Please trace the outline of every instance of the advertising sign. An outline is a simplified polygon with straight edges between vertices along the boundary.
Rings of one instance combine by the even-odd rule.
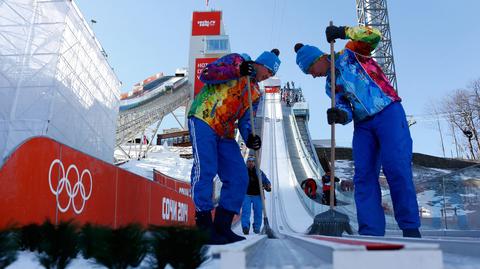
[[[278,86],[265,86],[265,92],[268,93],[279,93],[280,91],[280,87]]]
[[[198,58],[196,59],[195,60],[195,72],[194,91],[194,96],[196,96],[203,86],[203,82],[201,82],[199,78],[202,70],[206,66],[210,63],[215,61],[218,58]]]
[[[220,35],[221,11],[213,11],[211,12],[193,12],[192,25],[192,36],[199,36],[216,35]]]

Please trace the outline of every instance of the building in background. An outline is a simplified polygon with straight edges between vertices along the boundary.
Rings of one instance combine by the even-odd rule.
[[[203,85],[199,79],[199,75],[201,71],[207,64],[212,62],[226,54],[230,53],[230,46],[229,37],[225,32],[222,19],[222,11],[195,11],[192,16],[192,22],[189,55],[189,80],[193,85],[191,95],[192,99],[199,92]]]

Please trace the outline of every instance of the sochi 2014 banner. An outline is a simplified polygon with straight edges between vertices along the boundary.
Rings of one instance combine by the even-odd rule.
[[[221,13],[220,11],[214,11],[210,12],[193,12],[192,25],[192,36],[220,35],[220,31]]]
[[[199,58],[195,59],[195,72],[194,91],[194,96],[196,96],[203,86],[204,84],[199,78],[202,70],[210,63],[215,61],[215,60],[219,58]]]

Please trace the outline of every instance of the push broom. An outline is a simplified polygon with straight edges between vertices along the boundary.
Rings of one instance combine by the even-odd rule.
[[[342,236],[344,231],[352,235],[352,230],[350,225],[348,216],[335,210],[334,200],[335,188],[335,122],[331,126],[331,158],[330,181],[330,209],[327,211],[319,214],[315,216],[314,221],[309,230],[308,234],[318,234],[330,236]],[[331,105],[332,109],[335,108],[335,64],[334,39],[330,43],[330,68],[331,90]],[[333,22],[330,20],[330,26],[333,26]]]
[[[277,238],[274,234],[274,233],[269,224],[268,217],[266,211],[265,195],[264,193],[261,174],[258,164],[258,154],[257,150],[254,150],[255,158],[255,166],[257,177],[259,182],[260,192],[262,203],[263,221],[265,232],[266,233],[268,238],[273,239]],[[253,112],[252,97],[250,83],[250,76],[247,76],[248,99],[249,102],[250,120],[252,130],[252,134],[255,138],[254,114]]]

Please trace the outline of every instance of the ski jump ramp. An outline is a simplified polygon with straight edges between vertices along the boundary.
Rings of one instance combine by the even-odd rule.
[[[137,135],[142,133],[147,127],[158,121],[162,120],[163,117],[181,106],[186,106],[190,100],[191,84],[188,83],[188,77],[181,77],[171,76],[166,80],[158,85],[144,95],[130,100],[121,101],[117,122],[116,141],[115,145],[118,146],[132,139]]]
[[[304,173],[310,176],[318,175],[319,169],[312,164],[316,162],[306,159],[307,152],[299,152],[296,160],[292,159],[287,141],[292,141],[291,134],[292,122],[286,124],[284,119],[289,119],[290,115],[284,115],[279,93],[266,93],[261,104],[261,113],[257,114],[257,120],[262,128],[261,168],[269,178],[272,183],[272,192],[266,194],[267,215],[271,226],[278,239],[268,239],[264,236],[249,235],[247,240],[224,246],[212,246],[209,251],[213,258],[203,266],[207,268],[363,268],[419,268],[443,268],[442,253],[437,244],[418,242],[389,242],[375,238],[340,238],[305,235],[316,213],[327,211],[327,207],[308,198],[300,187],[299,181],[296,176],[295,168],[304,169]],[[341,209],[350,216],[352,224],[356,220],[350,204],[350,209]],[[299,157],[302,165],[292,165]],[[240,227],[236,226],[236,232],[240,234]]]
[[[264,110],[262,140],[263,144],[261,158],[261,168],[272,181],[272,190],[271,195],[267,195],[267,207],[269,211],[268,217],[272,220],[275,230],[282,231],[291,231],[303,234],[312,223],[313,217],[299,198],[303,193],[297,182],[289,156],[284,133],[283,118],[282,109],[278,94],[266,94],[264,101]]]

